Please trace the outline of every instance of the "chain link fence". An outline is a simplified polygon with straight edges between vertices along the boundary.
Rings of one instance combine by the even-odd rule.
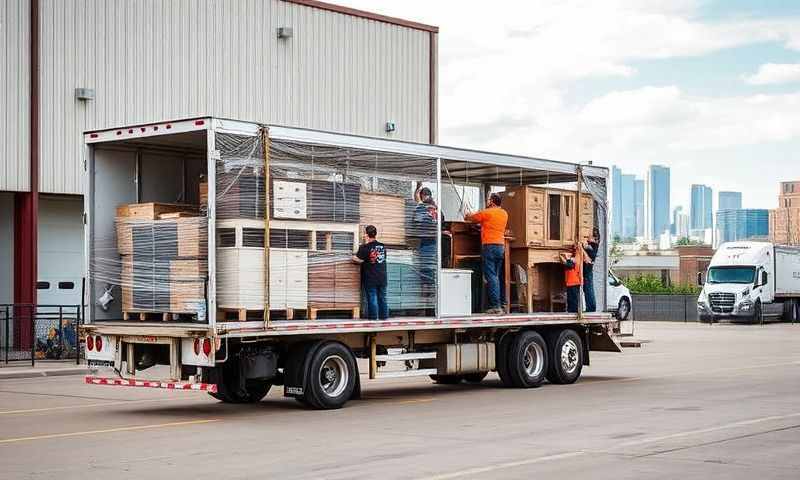
[[[82,321],[82,309],[80,305],[42,305],[20,304],[0,304],[0,361],[7,363],[14,361],[30,361],[33,366],[36,360],[56,360],[75,359],[78,364],[82,355],[78,334],[78,328]]]

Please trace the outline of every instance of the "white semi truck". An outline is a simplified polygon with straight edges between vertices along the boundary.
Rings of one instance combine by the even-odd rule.
[[[573,190],[548,190],[550,222],[543,222],[538,209],[528,228],[533,233],[544,231],[549,245],[568,245],[560,233],[584,228],[583,222],[605,225],[607,168],[530,158],[205,117],[86,132],[86,262],[88,316],[81,330],[92,375],[85,377],[88,384],[206,391],[226,403],[259,402],[273,386],[283,385],[284,394],[317,409],[338,408],[360,393],[359,357],[368,361],[370,379],[391,376],[430,376],[439,383],[480,382],[489,371],[497,371],[506,387],[534,388],[547,379],[552,383],[575,383],[593,351],[619,351],[608,312],[566,313],[550,295],[532,311],[506,314],[488,315],[469,308],[469,281],[470,271],[444,268],[442,218],[426,215],[437,243],[433,259],[401,246],[387,254],[404,262],[389,272],[390,318],[368,321],[353,303],[348,265],[364,223],[384,222],[379,237],[389,245],[389,234],[411,236],[414,216],[404,214],[403,199],[413,202],[409,186],[420,180],[432,185],[440,205],[442,186],[462,184],[487,191],[502,185],[572,185]],[[558,249],[545,246],[530,257],[530,267],[543,262],[542,274],[563,285],[563,267],[556,261]],[[200,205],[199,214],[169,213],[148,219],[137,219],[134,207],[152,215],[156,202]],[[595,263],[597,299],[605,299],[606,259],[601,254]],[[345,316],[322,318],[317,311],[328,307]],[[590,192],[594,201],[583,204],[574,196]],[[401,208],[373,209],[374,202],[397,206]],[[421,275],[435,282],[419,289]],[[455,257],[462,247],[455,245],[449,255]]]
[[[707,322],[723,319],[758,322],[762,322],[766,319],[780,319],[793,322],[797,321],[800,314],[800,247],[782,246],[766,242],[743,241],[724,243],[718,248],[711,261],[703,282],[702,274],[699,280],[703,287],[698,299],[697,309],[700,319]]]

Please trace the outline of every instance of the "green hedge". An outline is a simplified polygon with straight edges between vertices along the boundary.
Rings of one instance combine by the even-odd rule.
[[[661,278],[654,275],[637,275],[625,279],[623,283],[627,286],[632,293],[641,294],[696,294],[700,292],[700,287],[689,284],[682,284],[666,286],[662,283]]]

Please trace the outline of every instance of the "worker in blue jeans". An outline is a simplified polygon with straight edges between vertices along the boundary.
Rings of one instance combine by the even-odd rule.
[[[376,226],[368,225],[365,229],[364,243],[359,248],[358,252],[352,258],[354,262],[361,264],[361,282],[366,295],[368,320],[388,319],[389,314],[387,299],[387,283],[386,250],[384,244],[376,240],[377,234]]]

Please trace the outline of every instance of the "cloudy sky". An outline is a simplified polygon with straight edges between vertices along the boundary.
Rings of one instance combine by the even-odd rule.
[[[665,164],[672,168],[672,204],[688,207],[690,183],[704,183],[713,187],[715,207],[719,190],[742,190],[744,207],[771,208],[777,206],[778,180],[800,179],[800,0],[687,0],[519,1],[435,0],[337,0],[341,4],[440,26],[440,143],[573,161],[589,161],[608,166],[615,164],[627,172],[643,175],[648,164]]]

